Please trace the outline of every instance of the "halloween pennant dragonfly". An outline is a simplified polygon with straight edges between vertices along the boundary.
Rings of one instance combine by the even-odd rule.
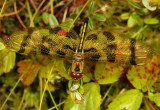
[[[88,19],[86,19],[82,30],[81,37],[79,37],[77,33],[73,30],[67,31],[66,30],[61,28],[62,27],[58,27],[47,29],[44,28],[40,29],[32,28],[27,31],[18,31],[13,33],[5,42],[7,46],[10,50],[25,54],[33,54],[48,55],[54,57],[68,58],[72,58],[73,59],[71,72],[70,75],[74,81],[77,81],[82,78],[82,73],[84,65],[85,60],[113,62],[120,63],[135,65],[143,65],[147,63],[148,61],[152,56],[152,52],[150,48],[146,45],[141,42],[137,41],[134,39],[124,39],[118,36],[113,35],[112,33],[104,30],[93,30],[86,34]]]

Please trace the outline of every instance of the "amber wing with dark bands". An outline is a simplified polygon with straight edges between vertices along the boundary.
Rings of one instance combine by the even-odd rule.
[[[147,63],[152,57],[152,52],[151,48],[142,42],[134,40],[135,39],[125,39],[119,36],[117,36],[111,33],[112,32],[102,31],[90,31],[85,37],[84,43],[83,46],[85,57],[86,60],[90,60],[103,61],[114,62],[126,64],[137,65],[143,65]]]
[[[7,41],[5,41],[5,42],[7,46],[10,50],[25,54],[30,54],[47,55],[64,57],[72,57],[78,47],[78,45],[80,41],[78,36],[77,33],[72,30],[68,32],[63,29],[59,28],[61,27],[55,27],[57,28],[43,29],[45,28],[41,29],[32,28],[27,31],[18,31],[12,34],[11,35]]]

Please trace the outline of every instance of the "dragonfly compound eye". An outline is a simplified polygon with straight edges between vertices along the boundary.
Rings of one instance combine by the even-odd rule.
[[[70,75],[74,81],[77,81],[82,78],[82,73],[79,73],[71,72]]]

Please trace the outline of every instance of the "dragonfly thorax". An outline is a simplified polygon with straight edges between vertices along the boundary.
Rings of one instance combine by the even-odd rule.
[[[72,71],[71,71],[70,75],[74,81],[77,81],[82,78],[82,73],[84,65],[84,61],[83,50],[79,51],[76,51],[76,52],[73,57],[72,67]]]

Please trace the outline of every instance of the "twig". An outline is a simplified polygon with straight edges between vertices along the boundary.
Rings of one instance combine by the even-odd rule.
[[[121,34],[137,26],[137,24],[134,25],[123,30],[118,33],[119,34]]]
[[[152,110],[156,110],[156,109],[145,97],[145,100],[149,106]]]
[[[17,8],[16,1],[14,3],[14,9],[16,13],[17,18],[24,29],[27,30],[27,28],[24,24],[17,12]]]
[[[55,16],[58,17],[61,13],[61,12],[67,8],[73,1],[74,0],[71,0],[68,2],[67,3]]]
[[[48,4],[40,10],[40,14],[41,13],[48,9],[49,7],[50,9],[50,2],[48,2]],[[53,7],[56,8],[60,6],[64,5],[64,1],[62,1],[60,2]]]
[[[33,21],[37,13],[43,4],[46,0],[43,0],[40,4],[38,8],[36,10],[32,18],[30,25],[30,28],[33,24]]]
[[[64,12],[63,18],[62,21],[63,23],[65,20],[67,15],[68,7],[67,7]]]
[[[70,26],[68,30],[70,30],[71,29],[73,25],[76,21],[84,9],[88,4],[91,0],[88,0],[85,4],[77,15],[76,17]]]
[[[34,0],[30,0],[31,5],[33,6],[34,10],[36,10],[36,6],[35,5]]]
[[[49,8],[50,8],[50,1],[40,10],[40,14],[41,13],[45,11]]]
[[[9,16],[11,16],[21,12],[26,6],[27,2],[27,0],[26,1],[23,7],[16,12],[8,13],[6,14],[2,14],[0,17]]]
[[[97,10],[96,10],[93,12],[91,13],[94,14],[103,10],[104,7],[114,2],[121,1],[127,1],[125,0],[113,0],[115,1],[111,1],[107,3],[101,8]]]

